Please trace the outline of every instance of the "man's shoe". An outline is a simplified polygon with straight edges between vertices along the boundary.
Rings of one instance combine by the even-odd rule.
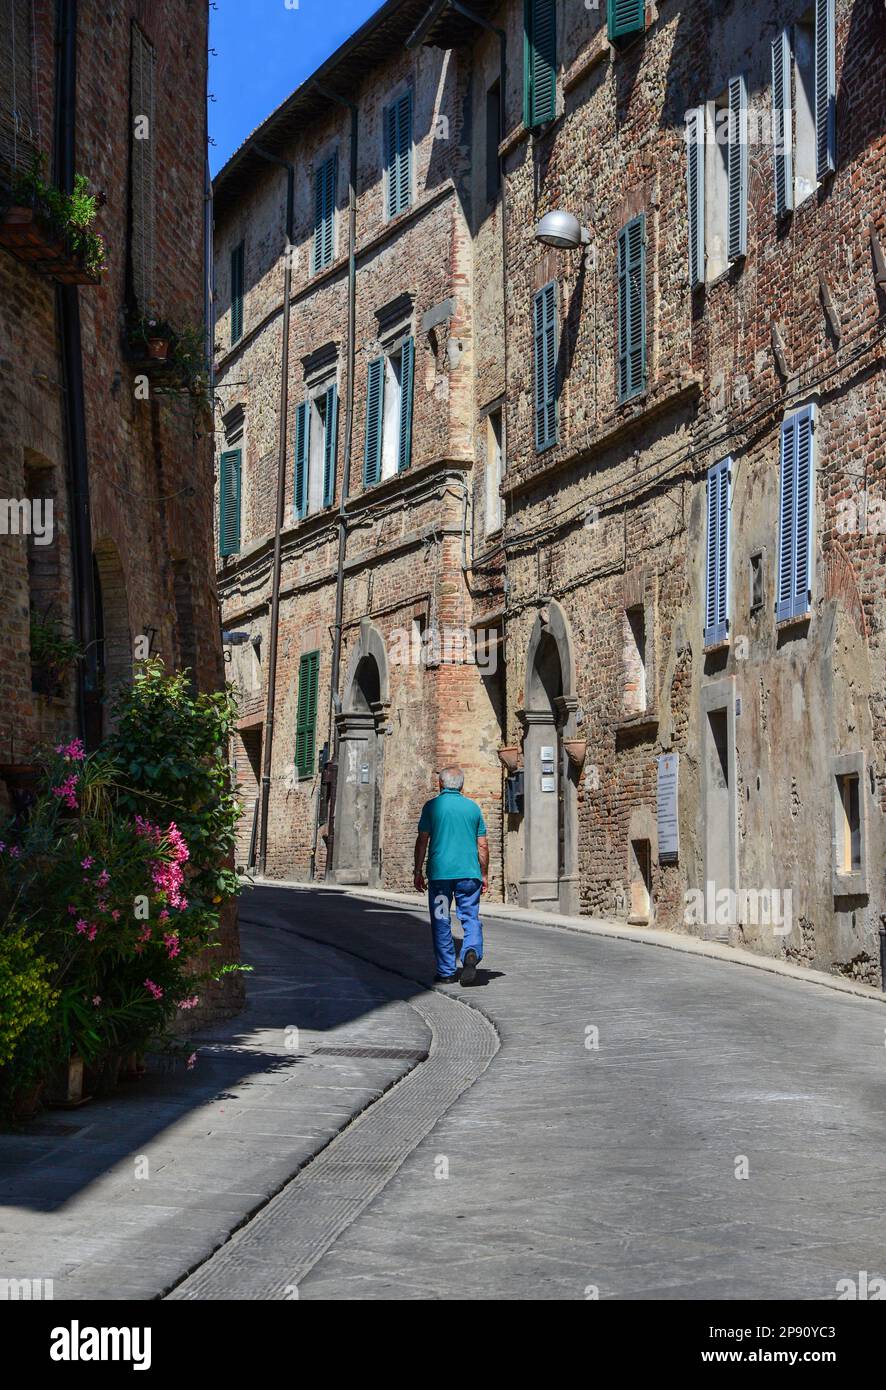
[[[458,974],[453,974],[445,976],[437,974],[434,978],[434,983],[449,984],[457,982],[458,978]]]
[[[461,986],[469,986],[475,983],[478,960],[477,952],[470,948],[464,955],[460,980]]]

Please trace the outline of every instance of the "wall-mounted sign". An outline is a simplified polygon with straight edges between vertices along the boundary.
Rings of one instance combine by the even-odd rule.
[[[361,767],[361,774],[360,778],[361,784],[368,784],[370,779],[369,774],[370,769],[368,764],[363,764]]]
[[[541,792],[556,792],[556,776],[543,773],[541,779]]]
[[[543,763],[549,762],[552,763],[555,761],[555,748],[552,746],[542,746],[540,750],[540,758]]]
[[[657,807],[658,858],[660,863],[675,863],[679,857],[678,788],[678,776],[679,756],[676,752],[658,756]]]

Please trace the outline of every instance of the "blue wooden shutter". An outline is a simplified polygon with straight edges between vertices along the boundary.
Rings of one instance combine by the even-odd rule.
[[[314,771],[318,695],[319,651],[302,654],[300,659],[297,703],[296,726],[295,765],[299,777],[311,777]]]
[[[836,168],[836,137],[835,118],[836,96],[835,67],[835,17],[834,0],[815,0],[815,28],[814,53],[815,77],[814,84],[815,104],[816,174],[821,179]]]
[[[410,337],[403,343],[401,361],[401,389],[398,458],[398,471],[402,471],[409,467],[411,460],[413,402],[414,390],[414,362],[415,350],[414,339]]]
[[[686,126],[687,158],[687,192],[690,286],[694,288],[704,282],[705,273],[705,108],[701,106],[687,111]]]
[[[315,171],[315,214],[313,260],[313,269],[315,273],[332,263],[334,256],[334,233],[335,201],[337,178],[337,154],[336,152]]]
[[[645,215],[641,214],[623,227],[618,238],[618,398],[621,403],[642,392],[646,385],[645,236]]]
[[[524,123],[530,130],[554,119],[556,112],[556,0],[524,0]]]
[[[383,357],[370,361],[368,369],[364,463],[364,486],[371,486],[379,481],[381,469],[382,435],[385,359]]]
[[[220,457],[219,474],[219,550],[222,557],[238,553],[240,548],[241,520],[241,450],[225,451]]]
[[[748,167],[747,116],[748,103],[746,79],[743,75],[730,78],[728,85],[728,102],[729,114],[727,158],[728,196],[727,251],[729,260],[733,261],[745,256],[747,247],[747,189]]]
[[[707,499],[708,521],[706,557],[706,579],[704,645],[712,645],[727,640],[729,628],[730,523],[731,501],[731,458],[727,457],[707,472]]]
[[[231,288],[231,341],[232,345],[237,342],[242,335],[243,329],[243,309],[245,250],[242,242],[231,252],[231,268],[230,272]]]
[[[776,216],[780,217],[793,208],[792,113],[791,88],[791,53],[788,31],[784,28],[772,42],[772,101],[773,123],[773,150]]]
[[[387,215],[392,217],[406,210],[412,203],[412,90],[405,93],[385,111],[385,123],[386,160],[388,181],[387,194]]]
[[[535,294],[533,306],[535,436],[536,449],[541,452],[557,443],[557,292],[555,282],[551,282]]]
[[[324,507],[332,505],[335,493],[338,409],[338,394],[336,385],[332,384],[327,391],[325,399],[324,479],[323,502]]]
[[[780,495],[779,518],[778,581],[776,616],[779,621],[805,615],[809,611],[811,604],[812,570],[812,552],[814,536],[814,499],[815,485],[813,457],[814,406],[809,406],[783,422],[780,439]]]
[[[310,402],[306,401],[299,404],[296,411],[295,446],[294,508],[297,518],[305,517],[307,507],[310,434]]]
[[[608,0],[608,38],[614,42],[645,30],[645,0]]]

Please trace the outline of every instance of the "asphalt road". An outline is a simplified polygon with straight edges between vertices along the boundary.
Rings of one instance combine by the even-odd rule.
[[[371,1195],[356,1200],[359,1177],[346,1149],[324,1178],[338,1192],[342,1171],[351,1174],[351,1211],[321,1257],[295,1258],[305,1233],[275,1212],[272,1258],[302,1270],[287,1296],[308,1299],[836,1299],[839,1280],[886,1274],[886,1014],[878,1004],[761,972],[648,946],[497,919],[486,924],[486,954],[476,988],[432,991],[455,1036],[471,1007],[493,1024],[500,1043],[462,1090]],[[419,911],[331,892],[263,888],[247,896],[242,912],[256,929],[298,934],[382,966],[400,996],[420,1008],[432,974],[427,927]],[[210,1260],[203,1297],[238,1297],[236,1262],[213,1272]],[[410,1103],[433,1108],[432,1046],[431,1058],[409,1073]],[[377,1143],[389,1108],[392,1127],[404,1122],[390,1107],[403,1081],[372,1107]],[[239,1258],[263,1260],[244,1228]]]

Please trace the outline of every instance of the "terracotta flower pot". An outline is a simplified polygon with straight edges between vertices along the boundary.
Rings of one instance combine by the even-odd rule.
[[[148,357],[153,360],[164,362],[167,360],[169,345],[168,339],[162,338],[148,338],[147,343]]]
[[[516,771],[518,765],[521,751],[519,747],[514,746],[510,747],[503,747],[498,750],[498,756],[503,766],[510,772]]]

